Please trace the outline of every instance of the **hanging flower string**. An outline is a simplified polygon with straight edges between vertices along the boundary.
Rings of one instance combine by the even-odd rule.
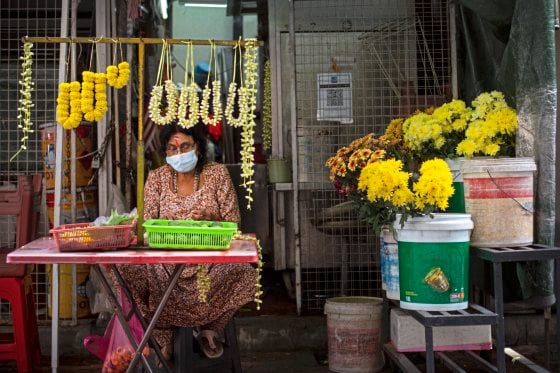
[[[215,126],[222,118],[221,88],[221,82],[217,79],[216,58],[216,52],[214,43],[210,41],[211,46],[210,59],[210,66],[207,78],[206,86],[203,89],[200,107],[200,116],[203,123],[207,125],[211,125]],[[214,79],[210,88],[210,78],[212,64],[214,68]],[[212,116],[210,116],[209,111],[210,94],[212,93]]]
[[[66,122],[70,115],[70,83],[64,82],[59,84],[59,91],[57,99],[57,110],[56,108],[57,116],[57,120],[60,124],[64,126]],[[81,103],[80,106],[81,109]]]
[[[238,127],[240,124],[242,116],[241,109],[243,107],[241,103],[244,90],[243,86],[239,89],[239,93],[237,89],[236,77],[238,54],[238,50],[240,49],[240,45],[239,40],[234,47],[234,58],[233,77],[228,88],[228,94],[224,114],[228,123],[233,127]],[[235,102],[237,96],[239,101],[238,103],[239,111],[238,117],[236,119],[233,114]]]
[[[177,118],[177,90],[170,73],[169,59],[169,46],[164,42],[162,50],[156,83],[152,89],[151,95],[148,108],[150,120],[159,125],[165,125],[170,123]],[[169,79],[165,81],[164,85],[161,84],[165,62],[168,59],[167,67]],[[165,89],[167,107],[164,115],[161,114],[162,108],[162,100],[164,91]]]
[[[270,62],[268,59],[265,64],[264,71],[264,86],[263,109],[263,146],[264,150],[272,149],[272,124],[271,101],[271,79]]]
[[[129,79],[130,73],[130,67],[128,62],[124,61],[121,44],[118,43],[120,53],[121,61],[116,67],[113,60],[113,65],[109,65],[106,69],[107,83],[116,89],[120,89],[127,85]],[[117,54],[116,47],[115,45],[114,60]]]
[[[10,162],[14,159],[23,151],[27,149],[27,145],[29,133],[33,133],[34,131],[32,127],[33,123],[31,120],[31,110],[34,105],[32,101],[33,84],[32,77],[33,52],[31,50],[34,44],[30,43],[24,43],[23,50],[23,56],[19,58],[23,61],[22,63],[21,80],[19,80],[20,90],[20,95],[17,119],[18,121],[18,127],[23,131],[20,147],[16,153],[10,158]]]
[[[65,129],[70,129],[77,128],[80,124],[83,118],[81,108],[81,92],[80,94],[81,85],[79,82],[75,81],[70,83],[61,83],[69,85],[69,94],[66,90],[64,93],[69,97],[70,112],[69,115],[65,121],[61,123]]]
[[[130,67],[128,62],[124,61],[115,66],[111,65],[107,66],[106,70],[107,78],[107,83],[111,86],[117,89],[122,88],[127,85],[129,79],[130,73]]]
[[[185,73],[184,84],[180,94],[177,112],[177,117],[179,125],[188,128],[193,127],[198,122],[199,112],[199,106],[197,90],[197,86],[194,80],[194,67],[193,48],[192,43],[188,43],[185,66]],[[189,74],[190,76],[190,85],[189,82]]]
[[[197,279],[198,295],[199,302],[204,303],[207,301],[207,295],[210,290],[211,286],[211,282],[208,274],[209,268],[207,264],[200,264],[197,266],[196,279]]]
[[[254,112],[256,108],[257,76],[257,72],[258,64],[257,60],[258,46],[255,39],[248,39],[245,44],[244,65],[245,88],[244,93],[239,97],[244,99],[240,104],[240,115],[242,131],[241,136],[241,155],[242,161],[241,170],[242,184],[246,189],[247,209],[250,210],[253,199],[252,196],[252,189],[254,182],[253,178],[254,172],[254,139],[255,117]]]
[[[259,311],[262,303],[261,297],[263,294],[261,282],[262,276],[262,268],[264,264],[262,254],[262,248],[259,241],[256,237],[249,235],[244,235],[240,232],[237,232],[232,239],[237,240],[242,240],[254,242],[256,246],[257,250],[257,264],[256,273],[255,296],[254,301],[256,304],[256,309]]]

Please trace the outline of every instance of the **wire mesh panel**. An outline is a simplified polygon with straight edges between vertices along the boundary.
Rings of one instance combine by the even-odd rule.
[[[20,79],[22,47],[21,38],[25,36],[51,36],[60,34],[60,0],[54,0],[0,0],[0,188],[15,189],[18,175],[27,175],[44,171],[44,161],[41,148],[40,125],[53,122],[55,118],[55,110],[58,82],[58,44],[37,44],[33,46],[33,80],[34,84],[32,118],[34,132],[30,134],[27,149],[10,162],[20,145],[21,131],[18,127],[18,101],[20,97],[18,83]],[[38,266],[32,275],[34,284],[35,302],[39,320],[47,321],[47,278],[44,266]],[[0,220],[0,248],[15,248],[15,217],[8,216]],[[0,323],[10,319],[9,304],[0,300]],[[42,223],[39,227],[39,232],[44,234],[48,231],[47,219],[41,219]]]
[[[300,199],[299,203],[301,246],[302,308],[309,311],[322,311],[325,299],[334,296],[381,295],[378,239],[356,214],[332,188],[324,162],[339,148],[368,133],[382,134],[391,119],[411,113],[415,110],[443,102],[449,93],[451,79],[448,34],[447,3],[443,1],[421,0],[302,0],[294,2],[295,38],[296,105]],[[287,54],[288,35],[283,35],[282,50]]]

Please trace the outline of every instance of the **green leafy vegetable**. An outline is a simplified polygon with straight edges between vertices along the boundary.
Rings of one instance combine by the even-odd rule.
[[[102,224],[103,226],[124,225],[132,223],[133,217],[131,217],[127,214],[118,214],[117,210],[112,210],[109,218],[106,222]]]

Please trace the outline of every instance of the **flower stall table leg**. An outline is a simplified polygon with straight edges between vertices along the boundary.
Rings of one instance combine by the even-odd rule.
[[[125,293],[132,307],[131,312],[136,314],[145,329],[144,335],[140,343],[136,343],[135,338],[127,322],[127,318],[124,314],[121,306],[112,290],[111,286],[99,267],[99,264],[93,267],[108,295],[109,300],[114,308],[120,323],[132,346],[136,351],[133,358],[128,367],[127,372],[134,371],[136,364],[140,359],[148,371],[153,372],[148,361],[142,352],[149,339],[160,360],[164,364],[166,371],[172,372],[171,368],[161,352],[152,336],[152,333],[159,318],[171,294],[171,292],[179,278],[181,273],[186,264],[176,264],[172,274],[170,275],[170,279],[166,290],[150,322],[147,326],[140,312],[138,312],[133,299],[123,279],[120,275],[115,265],[113,269],[117,275],[117,278],[120,284],[126,288]]]

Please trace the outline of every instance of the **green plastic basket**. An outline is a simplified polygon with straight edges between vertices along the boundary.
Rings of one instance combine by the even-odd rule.
[[[237,232],[237,224],[232,222],[195,221],[187,220],[173,220],[151,219],[143,223],[148,236],[148,246],[152,248],[169,249],[179,249],[186,250],[190,249],[209,250],[223,250],[228,249],[234,234]]]

